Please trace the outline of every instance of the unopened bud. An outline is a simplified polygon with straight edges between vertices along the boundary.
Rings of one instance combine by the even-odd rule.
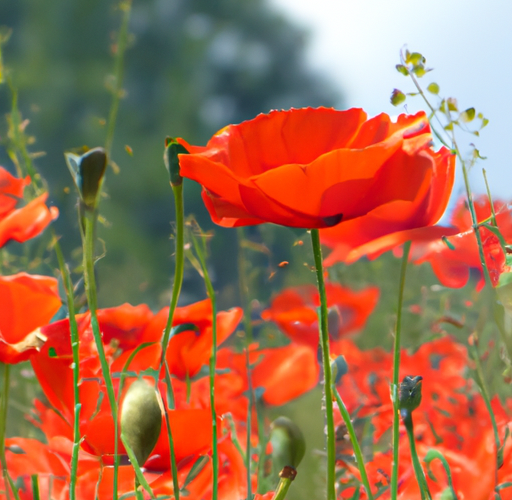
[[[130,387],[127,392],[122,404],[120,422],[123,439],[133,452],[140,467],[145,463],[151,453],[157,442],[161,431],[162,411],[156,390],[144,380],[137,380]]]
[[[300,429],[293,421],[286,417],[279,417],[271,424],[271,434],[270,439],[272,446],[272,457],[274,462],[280,470],[286,466],[290,466],[294,468],[298,467],[305,453],[306,446],[304,437]]]

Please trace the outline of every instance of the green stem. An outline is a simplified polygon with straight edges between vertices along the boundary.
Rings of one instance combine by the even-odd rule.
[[[169,417],[167,409],[171,408],[174,409],[174,396],[172,386],[170,373],[167,362],[165,362],[165,379],[167,387],[167,405],[168,407],[165,411],[165,419],[170,452],[171,470],[173,482],[173,487],[175,500],[180,500],[180,487],[178,477],[178,470],[177,468],[173,437]]]
[[[333,385],[333,392],[335,396],[342,416],[347,428],[350,438],[356,459],[358,468],[360,472],[363,484],[367,493],[368,500],[374,500],[365,466],[363,455],[348,411],[334,384]]]
[[[80,363],[79,356],[79,340],[78,329],[75,314],[73,286],[69,271],[65,263],[61,248],[55,235],[53,235],[55,244],[53,246],[57,257],[66,293],[68,309],[71,338],[71,344],[73,356],[73,378],[74,400],[73,446],[71,463],[70,484],[70,500],[76,499],[76,491],[78,460],[80,441],[80,413],[81,409],[79,385],[79,381],[80,377],[79,372]]]
[[[209,367],[209,376],[210,402],[212,417],[212,466],[213,470],[212,485],[212,500],[217,500],[218,496],[218,488],[219,466],[218,453],[217,430],[217,417],[215,407],[215,376],[217,353],[217,309],[215,293],[209,276],[205,258],[205,249],[200,248],[196,238],[193,235],[192,239],[198,258],[200,262],[207,293],[211,303],[212,311],[212,346]]]
[[[251,449],[252,412],[254,405],[254,396],[252,384],[252,378],[249,354],[249,347],[252,341],[252,331],[251,308],[250,300],[248,294],[249,289],[247,275],[247,261],[245,257],[245,252],[241,244],[245,238],[245,232],[243,227],[237,227],[238,245],[238,261],[239,283],[239,291],[244,314],[243,318],[245,335],[244,340],[245,361],[248,384],[248,410],[246,424],[247,433],[246,440],[246,452],[245,456],[247,480],[247,500],[252,500],[251,469],[251,458],[252,454]]]
[[[328,315],[322,256],[318,229],[311,229],[311,238],[314,257],[318,288],[320,300],[319,317],[319,325],[320,341],[322,352],[322,359],[324,375],[324,387],[325,409],[327,425],[327,500],[335,500],[336,496],[335,487],[335,433],[333,411],[332,378],[329,348]]]
[[[19,500],[19,497],[17,489],[8,471],[5,453],[5,443],[7,419],[10,384],[10,364],[3,364],[3,387],[1,396],[0,413],[0,460],[3,473],[6,498],[8,500],[10,499],[9,486],[15,499]]]
[[[114,86],[112,90],[113,98],[107,122],[107,129],[105,145],[105,149],[109,154],[112,146],[116,121],[122,94],[123,65],[124,61],[124,55],[127,47],[128,37],[128,27],[131,10],[131,0],[124,0],[119,3],[120,9],[124,12],[116,46],[114,73]]]
[[[498,469],[502,466],[499,463],[499,458],[498,453],[501,448],[501,444],[498,427],[496,421],[492,407],[490,397],[486,386],[482,368],[477,348],[474,343],[469,343],[468,348],[475,365],[476,380],[485,403],[488,412],[490,416],[494,436],[496,451],[496,459],[497,465],[495,469],[495,484],[498,484]]]
[[[393,415],[393,464],[391,482],[391,499],[397,498],[398,480],[399,448],[399,375],[400,361],[402,312],[405,283],[405,279],[411,243],[408,242],[404,244],[400,275],[398,300],[393,355],[393,376],[392,391]]]
[[[427,482],[416,451],[412,417],[411,413],[408,411],[403,419],[406,429],[409,441],[411,452],[411,456],[416,477],[420,491],[421,497],[422,500],[428,499],[429,500],[433,500],[429,490]]]
[[[293,481],[289,478],[280,478],[280,480],[276,489],[273,498],[272,496],[272,500],[284,500],[292,482]]]
[[[175,205],[176,231],[175,260],[175,267],[174,278],[169,313],[162,340],[162,355],[160,369],[163,366],[169,341],[174,313],[177,305],[183,281],[184,265],[184,212],[183,189],[183,183],[172,185]]]
[[[106,357],[97,315],[97,294],[94,270],[94,229],[96,218],[96,213],[85,209],[83,218],[84,222],[83,247],[83,256],[84,282],[91,319],[91,325],[95,342],[99,357],[103,376],[110,405],[114,424],[115,441],[114,448],[114,467],[113,490],[113,499],[117,500],[118,496],[118,469],[119,465],[118,448],[118,438],[119,434],[118,423],[118,412],[114,389],[108,362]]]

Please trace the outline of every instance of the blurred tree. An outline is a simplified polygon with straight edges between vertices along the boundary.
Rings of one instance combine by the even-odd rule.
[[[124,99],[121,103],[111,159],[121,168],[119,174],[109,171],[106,184],[106,195],[99,209],[109,223],[98,234],[106,241],[107,253],[98,265],[100,306],[111,306],[125,301],[146,302],[153,306],[165,305],[172,275],[172,242],[173,201],[162,159],[165,135],[185,137],[188,141],[203,144],[215,131],[229,123],[239,122],[275,108],[340,105],[340,95],[330,84],[309,71],[303,57],[307,37],[304,31],[293,26],[263,0],[154,0],[133,3],[130,21],[131,43],[125,59]],[[87,0],[38,2],[20,0],[0,3],[0,23],[13,29],[13,35],[5,49],[5,62],[20,93],[19,106],[24,117],[31,120],[28,132],[38,140],[32,150],[43,150],[47,154],[36,163],[48,182],[54,202],[62,209],[56,226],[68,255],[79,244],[74,192],[66,195],[65,188],[72,184],[64,162],[63,151],[83,145],[94,147],[105,143],[105,123],[112,97],[104,88],[113,67],[112,51],[120,21],[119,5],[98,0]],[[217,228],[212,250],[212,265],[216,288],[232,287],[225,300],[236,299],[236,273],[236,232]],[[199,198],[199,186],[186,184],[186,212],[195,214],[204,230],[212,226]],[[204,286],[190,274],[185,283],[184,300],[191,300],[204,295]],[[11,105],[7,86],[0,88],[0,108],[7,111]],[[133,156],[126,154],[125,145],[132,147]],[[0,163],[9,164],[3,151]]]

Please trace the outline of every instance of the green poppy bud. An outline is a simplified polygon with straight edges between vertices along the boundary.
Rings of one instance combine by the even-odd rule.
[[[422,394],[421,395],[422,381],[422,376],[405,376],[400,386],[399,404],[400,412],[403,417],[410,414],[413,411],[420,405]]]
[[[304,437],[300,429],[293,421],[286,417],[278,417],[271,425],[271,434],[270,439],[272,446],[272,457],[275,464],[280,470],[287,466],[294,468],[298,467],[305,453],[306,446]]]
[[[130,386],[122,403],[120,416],[121,432],[125,443],[130,447],[134,454],[140,467],[145,463],[155,446],[160,434],[162,417],[162,410],[156,390],[144,380],[137,380]]]
[[[168,137],[165,142],[164,162],[170,176],[170,182],[171,186],[177,186],[182,184],[183,180],[180,174],[180,170],[179,163],[178,154],[189,154],[185,147],[178,143],[175,139]]]
[[[102,148],[98,147],[90,150],[80,156],[72,153],[65,153],[65,158],[74,181],[78,189],[80,197],[86,208],[95,209],[97,205],[98,195],[107,164],[107,152]]]

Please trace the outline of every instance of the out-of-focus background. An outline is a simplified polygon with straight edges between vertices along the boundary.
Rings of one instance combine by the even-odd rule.
[[[412,83],[395,71],[401,49],[405,44],[412,51],[421,51],[435,71],[424,77],[425,84],[436,81],[445,97],[458,97],[460,109],[473,106],[491,120],[481,139],[467,135],[460,141],[475,142],[483,155],[489,157],[485,164],[494,196],[506,196],[510,191],[510,131],[507,120],[512,114],[512,102],[508,94],[512,84],[512,68],[507,62],[507,47],[512,43],[512,33],[507,24],[512,8],[507,2],[451,1],[413,2],[404,0],[355,2],[343,0],[180,0],[172,1],[134,1],[129,27],[131,42],[125,58],[125,96],[121,104],[111,156],[120,173],[109,170],[101,212],[107,222],[99,231],[108,251],[98,265],[101,306],[113,306],[126,301],[159,307],[167,303],[172,271],[172,198],[162,160],[164,136],[183,136],[190,142],[203,145],[214,132],[229,123],[239,122],[271,109],[307,106],[363,107],[370,114],[414,111],[424,104],[417,98],[396,109],[388,101],[393,87],[412,92]],[[36,163],[48,183],[52,199],[62,212],[56,226],[68,255],[79,245],[74,193],[62,152],[81,146],[94,147],[105,143],[105,123],[112,97],[106,88],[113,70],[113,46],[122,15],[118,3],[90,0],[35,2],[23,0],[0,3],[0,24],[12,29],[12,36],[2,51],[18,94],[18,104],[24,118],[31,121],[26,131],[36,139],[30,150],[46,152]],[[223,306],[237,303],[237,291],[233,285],[236,233],[215,227],[212,270]],[[186,207],[206,230],[212,227],[200,200],[198,185],[186,184]],[[289,260],[281,235],[266,227],[274,242],[268,275],[280,260]],[[202,284],[191,275],[185,279],[184,302],[204,293]],[[4,114],[10,110],[11,97],[5,84],[0,92],[0,108]],[[483,190],[481,167],[473,168],[473,182],[478,190]],[[247,230],[247,237],[260,240],[261,228]],[[274,281],[279,288],[287,279],[279,272]],[[0,163],[9,166],[9,160],[2,149]],[[126,144],[134,151],[131,157],[125,150]],[[300,234],[296,231],[289,238],[294,241]]]

